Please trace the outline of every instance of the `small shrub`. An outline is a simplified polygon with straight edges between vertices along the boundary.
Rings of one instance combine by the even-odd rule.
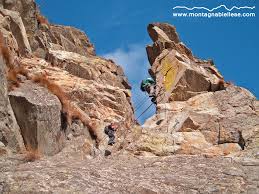
[[[225,81],[222,79],[221,78],[218,82],[218,89],[221,90],[225,89]]]
[[[33,162],[40,159],[41,157],[41,155],[38,149],[32,148],[31,146],[27,146],[25,153],[24,160],[26,162]]]
[[[220,79],[218,83],[220,85],[224,84],[226,82],[222,79]]]
[[[11,82],[13,83],[9,85],[11,86],[12,85],[17,85],[18,87],[19,83],[17,77],[18,74],[16,70],[14,69],[8,69],[7,74],[7,79],[10,83]]]

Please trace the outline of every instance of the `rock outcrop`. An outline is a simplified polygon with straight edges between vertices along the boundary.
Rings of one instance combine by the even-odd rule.
[[[19,54],[26,55],[31,53],[31,48],[29,43],[24,25],[19,13],[14,11],[7,10],[0,7],[0,22],[1,20],[0,28],[1,32],[3,35],[7,40],[7,44],[10,50],[16,54],[21,53]]]
[[[180,41],[174,27],[168,24],[158,23],[148,25],[148,31],[152,40],[154,41],[153,45],[147,46],[147,51],[151,65],[150,73],[156,81],[157,87],[156,93],[157,103],[157,112],[154,116],[147,120],[143,127],[143,133],[135,144],[135,149],[136,153],[144,151],[151,152],[157,155],[184,154],[192,154],[225,155],[236,153],[242,153],[250,151],[250,156],[259,157],[258,139],[259,127],[259,118],[256,109],[257,102],[255,97],[246,89],[225,83],[222,76],[218,71],[212,61],[207,61],[199,59],[193,56],[192,52]]]
[[[194,57],[192,53],[179,39],[174,27],[167,24],[150,24],[148,27],[149,34],[154,42],[153,45],[147,46],[147,51],[151,66],[150,73],[156,80],[158,86],[161,86],[158,91],[158,101],[164,102],[177,101],[185,101],[194,96],[203,92],[212,91],[216,91],[224,88],[223,80],[222,76],[215,67],[212,61],[201,60]],[[160,97],[162,93],[164,97]]]
[[[14,1],[0,0],[0,30],[7,45],[10,58],[10,65],[8,65],[8,81],[10,90],[15,90],[10,93],[12,105],[25,142],[26,146],[31,146],[44,154],[53,154],[58,152],[62,148],[63,142],[63,136],[69,139],[73,136],[78,136],[83,135],[94,145],[98,146],[107,145],[106,136],[103,132],[103,128],[111,122],[119,122],[121,131],[127,129],[134,123],[134,117],[133,108],[131,103],[130,92],[131,87],[128,82],[121,67],[117,65],[111,60],[104,59],[95,55],[94,47],[85,34],[81,31],[72,27],[50,24],[45,17],[42,16],[33,0],[12,0]],[[51,94],[57,96],[61,104],[61,108],[53,100]],[[32,88],[28,87],[28,81],[34,83]],[[41,93],[47,97],[41,101]],[[33,120],[32,118],[40,118],[39,122]],[[42,86],[50,92],[40,89]],[[35,97],[32,97],[36,91],[39,91]],[[41,87],[35,87],[35,83]],[[26,105],[20,103],[23,101]]]
[[[40,28],[36,33],[33,40],[31,40],[32,42],[32,48],[35,54],[42,57],[45,55],[39,55],[45,52],[50,48],[54,50],[63,50],[72,52],[77,53],[84,56],[93,55],[95,55],[95,51],[94,47],[90,42],[87,36],[81,31],[75,28],[67,26],[55,25],[53,25],[49,24],[47,28],[44,28],[40,27]]]
[[[95,55],[94,46],[90,42],[87,36],[81,31],[72,27],[66,26],[56,25],[50,24],[46,18],[40,14],[40,12],[34,0],[11,0],[13,1],[5,0],[1,0],[0,7],[2,4],[1,12],[11,12],[15,17],[15,22],[22,21],[25,26],[21,25],[22,28],[25,28],[27,34],[30,47],[33,53],[38,56],[44,58],[49,48],[74,52],[83,55]],[[16,33],[22,32],[19,28]],[[14,28],[14,25],[10,25],[10,27]],[[2,16],[6,18],[6,14]],[[20,39],[14,38],[18,41]],[[23,47],[19,47],[20,50]]]
[[[14,111],[18,124],[21,128],[21,132],[26,147],[30,149],[37,150],[41,153],[47,155],[53,155],[57,153],[62,149],[64,142],[64,134],[61,127],[61,104],[59,100],[56,96],[52,94],[45,88],[39,86],[30,82],[24,82],[20,87],[9,93],[10,102]]]

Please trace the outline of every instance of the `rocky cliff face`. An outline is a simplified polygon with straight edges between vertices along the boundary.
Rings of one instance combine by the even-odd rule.
[[[0,193],[138,193],[142,194],[155,193],[259,193],[258,181],[259,125],[259,101],[246,89],[226,83],[212,61],[198,59],[181,41],[173,26],[161,22],[148,25],[148,32],[154,43],[146,47],[151,67],[149,72],[156,81],[157,113],[141,127],[135,124],[129,84],[121,68],[112,61],[96,56],[92,44],[84,33],[75,28],[50,24],[39,12],[34,0],[0,0]],[[120,122],[120,127],[116,134],[116,143],[111,150],[107,150],[107,138],[103,131],[104,126],[113,121]],[[112,155],[107,158],[102,156],[112,150]],[[22,154],[11,154],[16,151]]]
[[[7,77],[8,85],[3,80],[3,115],[8,113],[10,118],[6,125],[14,125],[7,134],[6,129],[1,129],[2,145],[16,145],[11,147],[22,147],[23,142],[19,136],[20,130],[25,144],[46,154],[53,155],[62,149],[66,138],[78,136],[83,136],[96,146],[104,145],[106,140],[102,130],[105,125],[113,121],[120,121],[121,127],[120,136],[125,136],[124,131],[130,129],[130,136],[125,137],[132,143],[134,153],[151,152],[156,155],[185,154],[201,154],[226,155],[234,153],[245,153],[240,151],[244,150],[252,156],[258,155],[258,128],[259,124],[258,111],[258,100],[247,90],[225,82],[223,77],[215,66],[212,60],[202,60],[194,56],[189,48],[182,43],[174,27],[164,23],[153,23],[148,26],[148,32],[154,43],[146,48],[151,67],[148,71],[156,81],[157,114],[145,122],[142,131],[137,127],[132,127],[134,123],[133,109],[130,98],[130,86],[121,68],[112,61],[96,56],[93,46],[86,35],[75,28],[50,24],[40,13],[34,1],[30,0],[17,0],[11,1],[1,0],[0,13],[3,57],[1,80]],[[7,85],[9,89],[9,94],[12,110],[7,97]],[[139,138],[134,135],[137,130]],[[46,146],[48,143],[54,146]],[[125,147],[122,143],[119,147]]]
[[[191,50],[182,43],[174,27],[168,24],[160,23],[156,23],[148,25],[148,31],[150,36],[154,43],[147,46],[148,57],[151,65],[149,72],[156,81],[157,113],[145,122],[143,133],[136,145],[136,152],[151,152],[157,155],[184,154],[202,154],[225,155],[236,153],[249,153],[250,156],[258,157],[258,152],[259,118],[256,106],[258,102],[254,96],[250,92],[243,88],[235,86],[224,81],[223,77],[216,68],[212,60],[200,60],[192,54]]]
[[[39,150],[42,154],[53,155],[62,149],[66,138],[76,136],[83,136],[96,146],[107,144],[103,130],[104,126],[113,121],[120,122],[122,131],[134,122],[133,111],[130,98],[130,91],[131,87],[128,82],[121,67],[115,64],[113,61],[104,59],[95,55],[94,48],[85,34],[79,30],[72,27],[48,24],[47,19],[41,15],[34,1],[32,0],[16,0],[12,1],[2,0],[0,4],[0,31],[3,37],[2,45],[5,49],[3,50],[9,55],[6,67],[1,59],[1,79],[5,79],[7,75],[10,101],[16,118],[10,113],[10,118],[6,125],[15,125],[17,121],[20,127],[11,127],[16,133],[12,132],[10,128],[8,135],[1,135],[0,141],[5,145],[16,144],[10,147],[19,146],[15,138],[20,130],[26,147],[31,147]],[[7,96],[7,83],[1,81],[1,84],[5,84],[1,88],[1,94],[3,98],[1,106],[5,115],[12,111]],[[4,133],[5,129],[1,127],[0,132]],[[6,137],[11,135],[14,140]]]

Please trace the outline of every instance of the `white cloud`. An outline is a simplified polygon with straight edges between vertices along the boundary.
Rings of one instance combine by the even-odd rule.
[[[146,95],[140,90],[140,84],[143,79],[149,78],[148,69],[150,67],[149,63],[147,59],[145,48],[145,44],[130,44],[127,49],[121,48],[115,49],[115,50],[109,53],[102,55],[106,58],[112,59],[113,60],[118,64],[122,66],[126,75],[131,83],[132,87],[133,102],[135,106],[136,109],[140,103],[144,99]],[[155,111],[155,107],[153,106],[138,120],[142,123],[149,117],[153,115]],[[151,103],[150,98],[149,100],[146,96],[147,100],[144,103],[136,112],[136,116],[139,116]]]
[[[104,57],[107,58],[113,59],[116,63],[122,66],[126,74],[130,80],[135,82],[137,80],[135,79],[140,79],[144,76],[148,76],[147,71],[147,69],[149,65],[147,60],[145,51],[144,46],[135,44],[132,45],[131,45],[126,49],[122,49],[120,48],[115,50],[110,53],[105,54]]]

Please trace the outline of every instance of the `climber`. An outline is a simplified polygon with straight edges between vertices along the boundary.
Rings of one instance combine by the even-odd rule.
[[[155,81],[151,78],[147,78],[146,80],[142,80],[141,85],[141,89],[143,92],[147,92],[149,95],[150,98],[151,96],[151,100],[155,105],[156,103],[156,95],[155,97],[156,90],[155,92],[156,86]]]
[[[111,145],[115,144],[115,133],[118,127],[119,126],[115,123],[111,123],[111,124],[105,127],[104,131],[107,136],[108,134],[109,139],[108,144],[109,145],[113,146]]]

